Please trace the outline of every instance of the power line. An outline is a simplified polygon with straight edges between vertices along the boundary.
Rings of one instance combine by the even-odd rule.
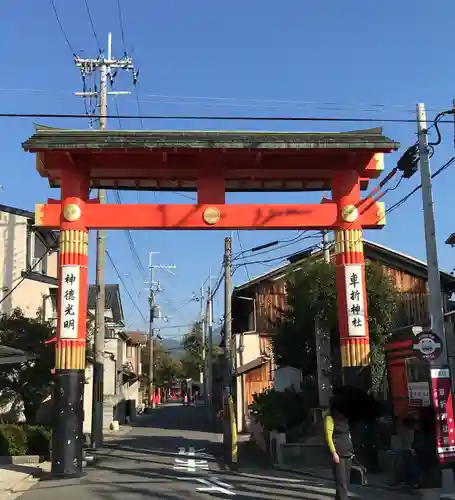
[[[196,101],[216,101],[227,102],[229,106],[235,107],[239,106],[244,107],[255,105],[263,107],[267,107],[267,103],[278,105],[282,104],[296,106],[324,106],[333,105],[346,107],[343,111],[361,110],[366,112],[373,111],[384,111],[390,108],[398,110],[403,108],[403,111],[415,113],[415,108],[410,109],[407,104],[395,104],[373,103],[369,104],[355,103],[355,106],[349,103],[343,102],[332,102],[289,100],[271,99],[247,99],[229,96],[224,97],[220,96],[202,96],[180,95],[151,94],[147,93],[142,96],[164,99],[186,99]],[[57,93],[72,94],[72,90],[55,89],[17,88],[0,88],[0,92],[31,92],[56,94]],[[193,102],[171,101],[170,104],[200,104],[200,102]],[[165,101],[140,101],[146,103],[152,103],[159,102],[163,104],[168,103]],[[436,113],[440,110],[432,109],[428,111],[431,111]],[[370,107],[375,109],[361,109],[365,107]],[[340,107],[332,110],[341,111]],[[327,111],[331,108],[321,108]],[[243,103],[237,104],[238,100]]]
[[[11,296],[14,291],[21,285],[38,266],[47,255],[47,252],[37,260],[34,264],[24,275],[10,291],[0,300],[0,304],[2,304],[7,298]]]
[[[263,264],[272,262],[285,260],[292,256],[296,254],[296,252],[292,252],[292,253],[272,258],[253,261],[241,262],[239,263],[234,267],[239,268],[243,266],[254,264]],[[306,251],[311,250],[318,247],[317,245],[313,245],[303,250],[302,251],[302,252]]]
[[[122,42],[125,54],[126,56],[126,50],[125,37],[123,23],[123,18],[122,13],[120,0],[117,0],[117,6],[119,21],[120,25]]]
[[[106,248],[106,255],[108,258],[120,282],[123,286],[128,296],[134,307],[138,312],[141,317],[146,324],[148,322],[147,321],[144,315],[133,298],[121,275],[118,270],[118,269],[113,260],[108,250]]]
[[[243,252],[243,248],[241,240],[240,232],[237,228],[236,232],[239,243],[239,244],[241,251],[242,252]],[[248,280],[250,280],[250,276],[247,265],[246,267],[245,265],[245,270],[247,277]]]
[[[387,209],[385,213],[388,214],[395,210],[405,203],[408,199],[422,188],[421,184],[415,187],[415,188],[402,198]],[[453,157],[450,159],[437,170],[432,174],[431,178],[434,178],[455,163],[455,157]]]
[[[407,194],[395,203],[385,211],[385,214],[389,214],[400,207],[417,192],[422,188],[422,185],[420,184]],[[455,157],[452,157],[431,175],[432,180],[433,179],[448,168],[455,163]],[[400,182],[401,182],[402,178],[401,178],[395,187],[388,190],[391,191],[397,187]],[[353,243],[356,243],[363,240],[363,236],[362,236]]]
[[[133,259],[137,268],[140,273],[144,278],[148,277],[146,271],[139,256],[133,239],[131,234],[131,230],[126,229],[124,230],[127,240],[127,242],[133,257]],[[114,195],[118,204],[122,204],[122,200],[119,192],[115,190]]]
[[[144,128],[142,116],[141,108],[138,89],[137,84],[137,82],[135,82],[134,85],[134,89],[137,107],[140,123],[141,128]]]
[[[314,232],[308,235],[309,230],[303,230],[298,236],[288,240],[279,240],[247,250],[233,257],[232,261],[234,262],[240,258],[250,258],[248,257],[242,257],[242,253],[243,254],[250,252],[254,252],[255,255],[262,255],[270,252],[279,250],[295,244],[305,240],[314,238],[319,237],[319,232]],[[257,250],[268,247],[270,247],[261,251],[255,251]],[[283,243],[282,245],[274,246],[279,243]]]
[[[272,122],[276,121],[293,122],[311,122],[370,123],[404,123],[417,124],[417,119],[399,119],[392,118],[388,119],[380,118],[354,117],[348,117],[344,118],[340,117],[284,116],[234,116],[188,115],[144,115],[140,117],[136,115],[108,115],[101,117],[107,119],[138,119],[140,118],[150,120],[192,120],[199,121],[203,120],[220,121],[255,121]],[[86,114],[45,113],[0,113],[0,118],[61,118],[86,119]],[[440,120],[438,124],[445,123],[453,125],[453,121],[447,120]],[[93,115],[93,118],[99,119],[101,115]]]
[[[102,53],[101,46],[99,42],[97,34],[95,29],[93,20],[91,14],[90,8],[88,2],[88,0],[84,0],[87,14],[88,16],[92,31],[98,49],[100,54]]]
[[[58,24],[66,42],[74,57],[76,54],[63,27],[62,23],[59,17],[58,12],[55,5],[54,0],[50,0],[51,5]]]

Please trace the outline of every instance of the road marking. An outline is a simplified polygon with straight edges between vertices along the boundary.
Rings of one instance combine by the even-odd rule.
[[[272,481],[286,482],[293,483],[304,483],[308,481],[304,479],[298,479],[285,477],[275,476],[268,476],[259,474],[247,473],[239,472],[238,475],[245,477],[254,479],[258,479]]]
[[[189,480],[196,481],[205,486],[196,488],[196,491],[207,493],[219,493],[231,496],[235,496],[236,494],[234,488],[230,485],[221,481],[216,477],[212,477],[209,479],[190,477],[179,477],[178,479],[183,480]]]
[[[207,460],[197,460],[195,457],[195,451],[194,447],[190,447],[187,453],[185,448],[180,447],[178,452],[178,456],[187,456],[190,458],[175,458],[175,462],[173,468],[175,470],[183,470],[187,472],[196,472],[196,470],[207,470],[209,469]]]

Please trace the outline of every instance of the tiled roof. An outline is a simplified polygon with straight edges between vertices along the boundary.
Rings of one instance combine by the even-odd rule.
[[[420,260],[374,242],[363,240],[365,258],[380,262],[397,269],[408,270],[409,273],[427,279],[427,266],[426,262]],[[246,282],[235,287],[234,292],[246,289],[250,286],[263,281],[277,279],[285,275],[299,263],[311,255],[322,254],[322,250],[312,249],[297,252],[288,258],[289,263],[276,268]],[[441,285],[443,289],[455,291],[455,277],[449,273],[441,270]]]
[[[105,287],[105,310],[111,310],[113,315],[113,320],[118,323],[123,322],[123,318],[124,319],[119,286],[118,284],[106,284]],[[92,284],[89,285],[88,302],[88,309],[96,309],[96,285]]]
[[[279,132],[235,131],[175,131],[83,130],[61,129],[37,126],[35,134],[22,144],[25,151],[62,150],[93,148],[104,150],[109,149],[191,148],[211,149],[216,148],[238,149],[240,148],[257,149],[363,149],[375,151],[395,150],[399,148],[399,144],[384,135],[381,127],[371,129],[342,132]]]
[[[124,332],[134,344],[144,345],[147,343],[147,339],[148,337],[147,333],[138,331],[126,331]]]

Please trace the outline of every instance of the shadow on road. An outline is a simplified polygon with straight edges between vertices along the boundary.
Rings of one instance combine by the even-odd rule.
[[[148,427],[152,427],[158,429],[181,431],[208,432],[214,432],[214,428],[209,422],[208,410],[203,406],[194,406],[170,405],[157,408],[151,414],[145,414],[134,423],[135,428]]]
[[[104,449],[93,453],[97,459],[97,464],[101,463],[106,460],[114,461],[124,460],[155,463],[158,459],[167,459],[164,463],[168,463],[174,459],[178,454],[180,448],[184,448],[188,451],[191,446],[199,457],[206,454],[210,455],[220,468],[225,468],[222,458],[223,452],[223,447],[222,443],[208,439],[196,439],[190,436],[174,436],[170,435],[162,436],[154,435],[156,436],[141,436],[128,438],[124,438],[116,442],[109,443]]]
[[[311,500],[330,500],[335,496],[331,481],[299,477],[272,469],[270,463],[251,443],[243,443],[240,447],[240,466],[237,472],[229,470],[221,459],[222,447],[219,435],[208,431],[204,418],[204,408],[162,407],[152,414],[140,418],[130,433],[110,442],[102,449],[94,452],[96,459],[95,463],[86,469],[87,476],[76,480],[50,480],[42,482],[22,496],[21,500],[129,500],[137,500],[154,498],[158,500],[201,500],[205,496],[215,498],[227,498],[235,495],[238,500],[295,500],[303,498]],[[178,454],[180,447],[188,451],[194,447],[195,459],[204,462],[204,467],[190,469],[186,465],[181,469],[176,468]],[[365,489],[355,492],[354,497],[369,500],[380,500],[384,492],[375,493]],[[394,500],[407,499],[411,497],[394,496]]]

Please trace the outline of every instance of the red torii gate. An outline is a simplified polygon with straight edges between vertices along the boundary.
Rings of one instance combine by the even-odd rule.
[[[365,285],[362,228],[379,229],[385,224],[385,206],[369,197],[361,200],[361,190],[367,189],[369,180],[380,176],[384,168],[382,154],[398,150],[399,144],[384,136],[381,128],[340,133],[201,132],[109,131],[80,131],[37,127],[36,133],[23,144],[24,150],[35,153],[38,173],[49,180],[50,186],[61,189],[61,200],[50,199],[47,204],[36,206],[35,225],[60,230],[58,325],[56,346],[55,411],[52,470],[59,475],[79,475],[82,471],[83,384],[84,380],[88,275],[88,229],[334,229],[342,366],[346,369],[368,365],[370,349]],[[194,205],[184,204],[99,204],[98,200],[89,198],[89,188],[177,191],[197,191],[197,201]],[[231,191],[319,191],[332,190],[332,200],[324,199],[322,204],[225,204],[225,193]]]

